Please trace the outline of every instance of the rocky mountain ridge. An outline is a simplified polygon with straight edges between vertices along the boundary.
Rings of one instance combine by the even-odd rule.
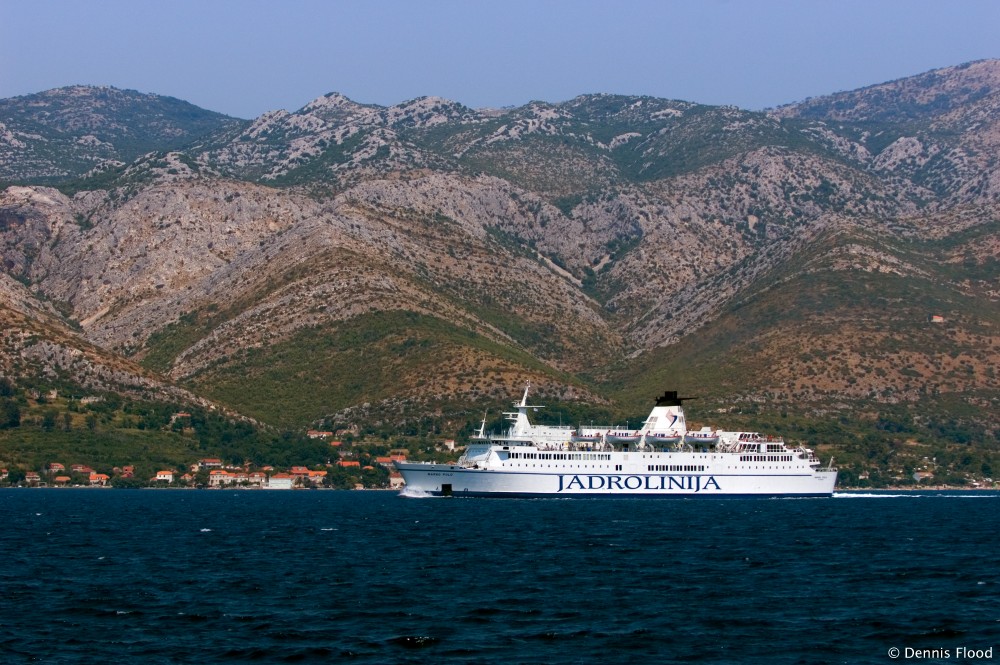
[[[0,181],[16,182],[53,183],[82,176],[93,171],[122,166],[148,152],[183,146],[195,138],[241,126],[246,122],[202,109],[178,99],[103,86],[71,86],[16,98],[0,99]]]
[[[983,61],[761,113],[653,98],[590,94],[559,104],[536,102],[516,109],[476,110],[428,97],[389,107],[360,105],[334,92],[294,112],[276,111],[247,122],[193,112],[200,125],[182,129],[156,114],[117,111],[104,121],[95,100],[115,98],[148,110],[159,103],[117,91],[71,89],[0,102],[0,121],[8,130],[0,171],[17,185],[0,192],[0,243],[11,316],[58,321],[86,344],[160,374],[161,380],[266,421],[301,427],[322,418],[377,418],[378,405],[404,419],[425,411],[448,413],[485,400],[506,401],[527,378],[553,396],[603,403],[613,395],[631,405],[665,381],[675,386],[731,361],[746,371],[701,387],[728,401],[769,393],[774,400],[920,401],[920,385],[975,400],[980,413],[994,412],[999,384],[986,370],[997,358],[997,219],[1000,197],[996,152],[999,61]],[[74,147],[44,166],[40,147],[71,136],[96,136],[111,146],[83,156]],[[934,339],[963,363],[943,362],[925,344],[928,312],[947,312],[952,335]],[[156,150],[125,160],[115,138],[142,134]],[[59,132],[24,140],[27,125]],[[829,366],[848,356],[856,377]],[[865,336],[881,340],[883,351],[862,348]],[[824,300],[801,295],[794,289],[829,293]],[[892,313],[880,329],[874,307]],[[38,183],[62,177],[66,184],[56,189]],[[902,359],[915,376],[897,374]],[[835,331],[859,335],[850,344]]]

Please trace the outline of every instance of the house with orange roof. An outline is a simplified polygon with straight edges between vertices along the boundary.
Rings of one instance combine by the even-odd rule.
[[[402,475],[398,471],[394,471],[390,473],[389,482],[390,489],[401,489],[405,486],[405,482]]]
[[[308,438],[313,439],[324,438],[333,436],[333,432],[326,431],[308,430],[306,434]]]
[[[33,471],[25,472],[25,481],[30,484],[37,485],[41,481],[41,477],[38,473]]]
[[[70,482],[71,478],[69,476],[62,475],[54,477],[54,481],[58,486],[64,486]]]
[[[92,472],[89,477],[89,481],[92,486],[106,486],[110,478],[107,474]]]
[[[198,461],[198,469],[217,469],[222,468],[223,464],[221,459],[215,458],[206,458]]]
[[[346,468],[360,468],[360,462],[355,460],[339,460],[337,463],[338,466]]]
[[[171,470],[162,470],[157,472],[156,476],[153,480],[157,482],[161,482],[172,483],[174,480],[174,472]]]
[[[235,483],[235,474],[225,470],[219,469],[213,469],[209,475],[209,486],[218,487]]]
[[[48,469],[49,473],[55,473],[60,472],[60,473],[65,471],[65,466],[62,464],[53,462],[48,465]]]

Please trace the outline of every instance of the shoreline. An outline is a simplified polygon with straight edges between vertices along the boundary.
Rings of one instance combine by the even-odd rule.
[[[862,487],[853,487],[835,488],[834,492],[839,491],[911,491],[915,492],[920,491],[966,491],[970,492],[983,491],[1000,491],[1000,485],[996,485],[992,487],[975,487],[944,485],[936,485],[915,487],[909,486]]]

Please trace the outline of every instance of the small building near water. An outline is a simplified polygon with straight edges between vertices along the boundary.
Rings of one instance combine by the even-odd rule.
[[[292,490],[295,478],[291,474],[279,473],[273,475],[269,478],[267,484],[263,486],[268,489],[285,489]]]

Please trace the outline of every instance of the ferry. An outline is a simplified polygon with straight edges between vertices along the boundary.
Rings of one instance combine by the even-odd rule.
[[[637,431],[613,427],[581,427],[536,425],[530,422],[527,411],[544,407],[528,405],[529,384],[514,411],[503,413],[510,426],[502,435],[486,434],[485,419],[461,457],[454,463],[394,462],[405,482],[404,496],[515,497],[652,497],[677,498],[800,497],[831,497],[838,473],[831,463],[824,467],[812,449],[788,444],[780,438],[753,432],[704,428],[688,432],[682,402],[690,399],[670,390],[658,398],[648,418]]]

